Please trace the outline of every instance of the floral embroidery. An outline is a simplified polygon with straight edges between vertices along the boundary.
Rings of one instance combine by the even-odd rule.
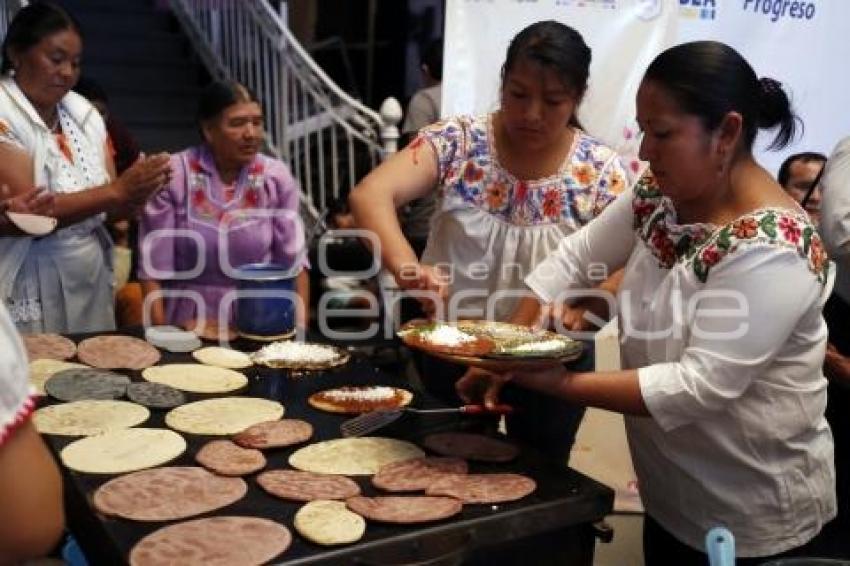
[[[435,151],[438,159],[440,180],[440,193],[443,208],[474,207],[485,211],[512,225],[519,226],[572,223],[577,227],[590,221],[604,209],[625,187],[628,174],[613,151],[579,130],[571,154],[566,158],[559,172],[545,179],[521,180],[515,178],[499,164],[492,148],[492,116],[478,117],[461,116],[424,128],[414,142],[418,148],[423,141],[428,141]]]
[[[690,265],[701,282],[706,282],[711,268],[745,244],[760,243],[795,249],[821,283],[825,283],[828,272],[828,259],[821,240],[815,229],[803,216],[788,210],[766,208],[752,212],[720,228],[707,224],[679,225],[675,224],[675,212],[670,201],[661,194],[653,178],[648,174],[636,184],[632,208],[634,213],[636,230],[663,268],[671,269],[678,261]]]
[[[217,228],[223,223],[229,226],[234,222],[250,218],[249,210],[259,208],[261,204],[261,188],[264,183],[264,170],[263,163],[259,159],[252,164],[245,173],[244,183],[240,175],[232,189],[233,193],[229,196],[225,194],[225,202],[219,203],[209,197],[209,174],[205,171],[197,156],[192,156],[188,159],[189,187],[189,213],[191,217],[198,221]]]

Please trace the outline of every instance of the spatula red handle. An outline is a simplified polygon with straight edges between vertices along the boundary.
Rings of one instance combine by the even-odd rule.
[[[514,412],[514,408],[510,405],[504,404],[500,404],[494,405],[491,409],[481,404],[462,405],[459,409],[463,414],[510,414]]]

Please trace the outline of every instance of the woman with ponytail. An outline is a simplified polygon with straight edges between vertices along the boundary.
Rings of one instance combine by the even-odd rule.
[[[517,318],[559,301],[565,291],[589,285],[588,266],[598,262],[625,272],[619,295],[623,370],[603,373],[572,373],[560,367],[533,373],[468,376],[458,386],[469,402],[483,386],[485,403],[494,403],[505,381],[578,403],[625,413],[628,437],[646,513],[644,548],[647,564],[707,564],[703,539],[710,528],[723,524],[734,533],[739,564],[760,563],[770,556],[818,554],[816,536],[836,512],[832,435],[824,415],[827,383],[821,369],[828,335],[821,311],[831,289],[829,266],[820,238],[803,210],[752,157],[752,145],[759,129],[776,129],[772,148],[781,148],[792,139],[798,121],[780,82],[758,78],[749,64],[730,46],[705,40],[676,46],[660,54],[647,69],[637,95],[637,119],[644,132],[640,157],[650,162],[651,172],[586,227],[563,240],[558,249],[525,280],[538,299],[525,299]]]

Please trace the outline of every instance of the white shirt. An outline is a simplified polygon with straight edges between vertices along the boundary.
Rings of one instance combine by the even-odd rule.
[[[738,556],[765,556],[799,546],[814,536],[836,513],[832,435],[824,416],[827,383],[821,370],[828,333],[820,311],[830,292],[827,262],[816,232],[802,212],[766,209],[752,213],[721,229],[711,225],[676,225],[672,203],[657,192],[650,178],[644,178],[631,193],[624,194],[584,229],[564,239],[557,250],[525,280],[543,302],[554,302],[561,291],[589,284],[584,274],[591,262],[602,262],[612,270],[625,266],[625,274],[618,298],[624,368],[638,369],[639,387],[651,417],[626,417],[627,431],[645,510],[671,533],[692,548],[703,549],[704,534],[712,527],[723,524],[734,533]]]
[[[29,418],[34,408],[34,403],[29,393],[27,357],[20,338],[6,308],[0,303],[0,449],[14,431],[14,430]]]
[[[850,136],[840,141],[827,161],[821,183],[821,219],[820,230],[827,250],[830,256],[837,264],[837,271],[835,289],[836,294],[850,304]]]

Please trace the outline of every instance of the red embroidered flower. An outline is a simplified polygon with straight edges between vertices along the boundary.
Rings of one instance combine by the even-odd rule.
[[[194,206],[199,207],[203,205],[206,200],[206,196],[203,190],[199,188],[200,189],[195,189],[192,193],[192,202]]]
[[[650,238],[650,244],[656,249],[657,254],[663,265],[670,267],[674,263],[676,255],[674,246],[665,229],[659,226],[657,226],[652,232]]]
[[[652,213],[655,208],[655,203],[643,201],[639,199],[635,199],[633,202],[633,209],[634,215],[639,218],[643,218],[647,216]]]
[[[528,185],[523,181],[519,181],[516,186],[516,198],[517,202],[521,203],[525,201],[527,197],[528,193]]]
[[[499,209],[504,205],[507,198],[507,188],[502,182],[497,182],[488,186],[486,192],[486,198],[488,206],[492,209]]]
[[[200,173],[202,172],[202,168],[200,164],[200,161],[196,158],[191,158],[189,161],[189,166],[190,170],[194,173]]]
[[[249,170],[249,174],[252,175],[258,175],[262,174],[263,170],[263,164],[259,161],[258,161],[251,165],[251,166]]]
[[[473,163],[470,162],[465,165],[463,177],[467,183],[475,183],[481,180],[484,175],[484,171]]]
[[[758,233],[758,222],[753,218],[743,218],[734,222],[732,226],[732,232],[737,238],[744,239],[749,239],[755,237]]]
[[[243,198],[243,205],[248,208],[257,208],[259,201],[259,195],[257,189],[252,187],[247,190]]]
[[[802,230],[796,220],[787,216],[781,216],[777,225],[782,232],[785,239],[792,243],[797,244],[802,234]]]
[[[544,215],[553,218],[560,216],[561,210],[561,196],[558,190],[551,188],[545,191],[543,199],[543,204],[542,206]]]
[[[700,255],[700,259],[706,267],[712,266],[718,263],[721,259],[721,255],[716,246],[710,245],[703,249]]]

